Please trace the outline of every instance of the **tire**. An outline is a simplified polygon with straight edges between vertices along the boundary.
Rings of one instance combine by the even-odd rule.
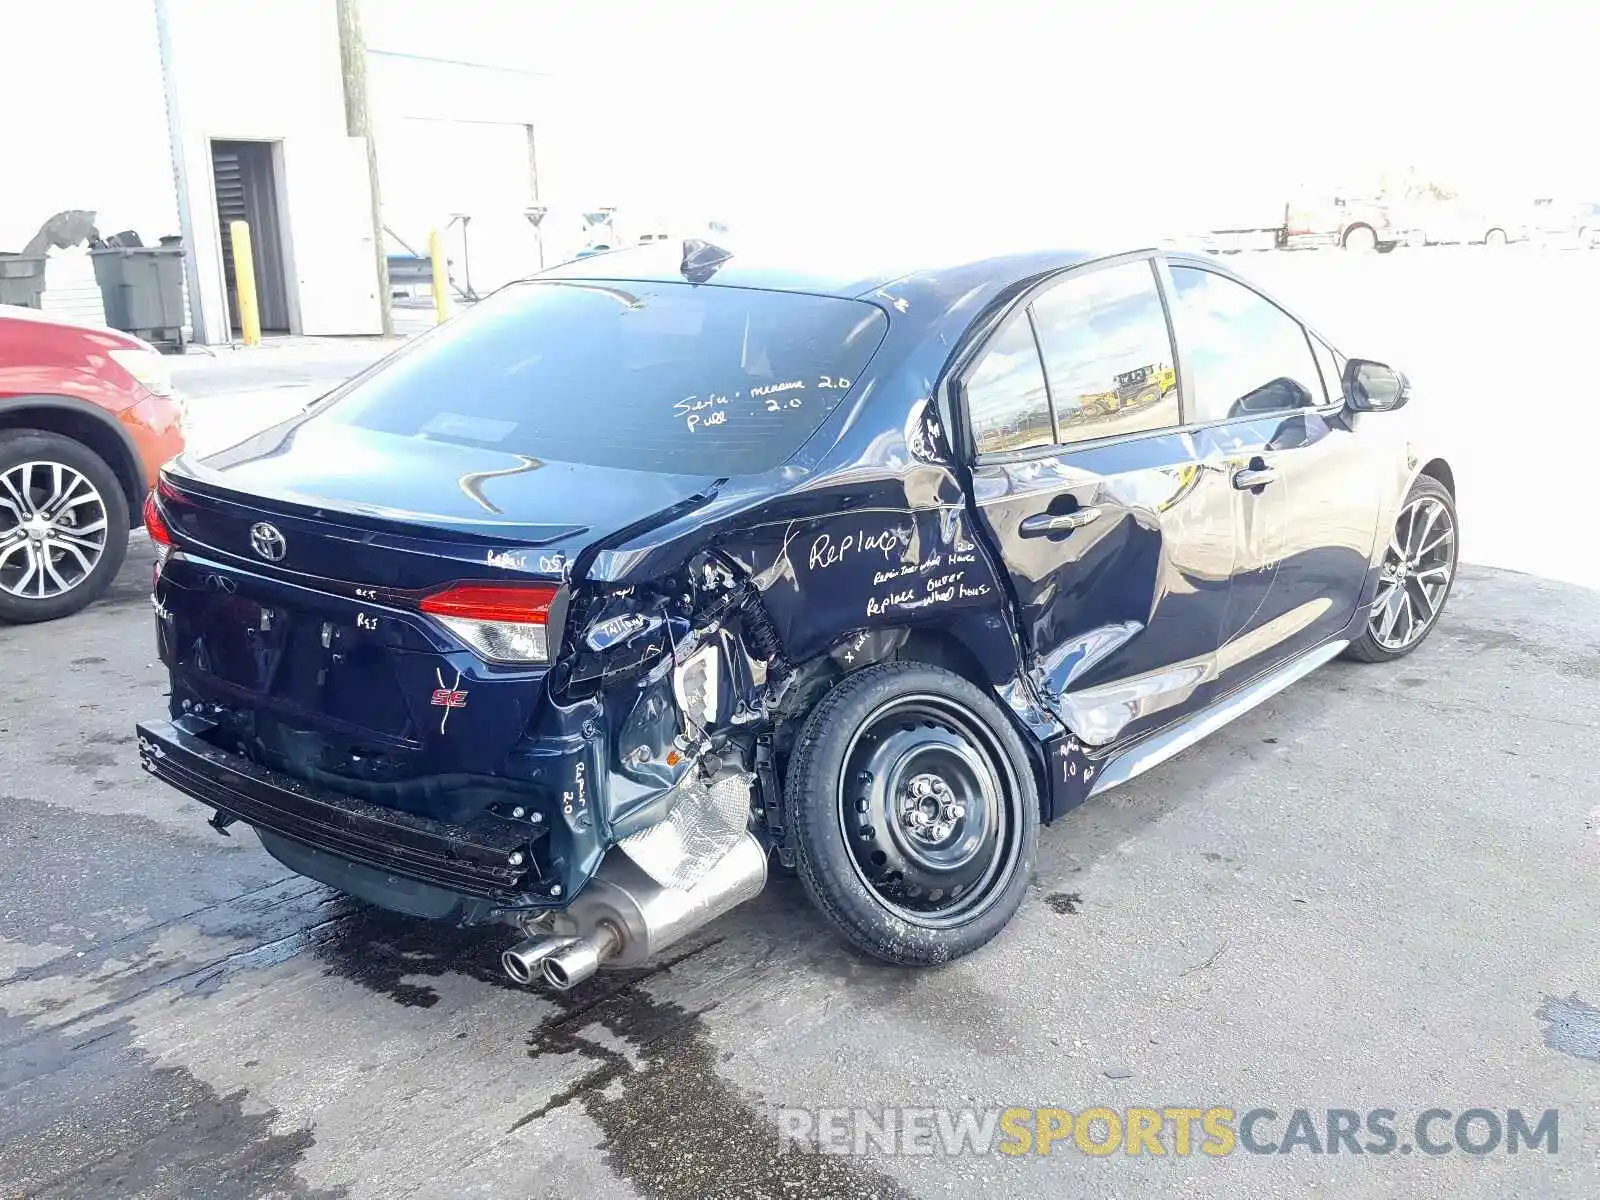
[[[1427,475],[1416,480],[1401,508],[1384,557],[1378,592],[1368,610],[1362,633],[1344,652],[1344,658],[1371,663],[1392,661],[1410,654],[1431,634],[1446,603],[1457,572],[1459,556],[1459,526],[1454,499],[1441,482]],[[1437,546],[1440,520],[1448,520],[1449,543]],[[1402,637],[1399,621],[1407,615],[1411,618]],[[1427,615],[1418,628],[1415,620],[1426,608]],[[1403,571],[1396,571],[1402,562],[1408,564]]]
[[[127,553],[130,516],[123,488],[107,463],[81,443],[53,433],[33,430],[0,431],[0,622],[29,623],[58,619],[82,610],[101,595],[116,576]],[[44,515],[56,520],[40,523],[33,505],[44,505]],[[51,503],[71,502],[52,510]],[[30,536],[37,529],[41,539]]]
[[[1342,248],[1357,253],[1371,253],[1379,247],[1376,233],[1369,225],[1359,224],[1346,229],[1342,239]]]
[[[945,669],[909,660],[880,664],[847,676],[816,704],[798,734],[785,781],[786,824],[792,838],[798,873],[812,902],[849,942],[869,955],[895,965],[926,966],[953,960],[986,944],[1010,921],[1027,890],[1035,856],[1040,807],[1032,766],[1022,740],[996,702],[967,680]]]

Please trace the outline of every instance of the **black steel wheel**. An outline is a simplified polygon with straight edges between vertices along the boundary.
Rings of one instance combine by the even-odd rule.
[[[895,662],[869,668],[846,678],[823,698],[804,723],[789,764],[785,797],[799,873],[811,899],[853,944],[878,958],[901,964],[922,965],[946,961],[984,945],[1011,919],[1026,889],[1036,845],[1039,801],[1030,763],[1016,731],[995,702],[970,682],[942,668],[915,662]]]

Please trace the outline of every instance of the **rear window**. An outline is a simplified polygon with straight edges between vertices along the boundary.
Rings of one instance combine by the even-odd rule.
[[[839,403],[875,352],[888,325],[885,315],[874,306],[849,299],[679,283],[559,281],[524,282],[507,287],[341,391],[313,418],[410,437],[487,447],[520,455],[600,466],[722,476],[768,471],[790,457]]]

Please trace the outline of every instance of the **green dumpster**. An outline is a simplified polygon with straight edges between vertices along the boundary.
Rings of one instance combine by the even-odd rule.
[[[46,260],[44,256],[9,253],[0,253],[0,303],[35,308],[41,308],[41,299],[45,286],[45,270]]]
[[[181,352],[183,348],[183,249],[175,244],[158,247],[111,247],[89,251],[102,296],[108,326],[134,334],[162,348]]]

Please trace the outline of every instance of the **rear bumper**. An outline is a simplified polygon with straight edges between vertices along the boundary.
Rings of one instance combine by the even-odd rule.
[[[523,908],[539,903],[528,891],[536,881],[530,865],[535,861],[526,828],[489,814],[468,825],[449,824],[369,803],[349,795],[316,788],[219,749],[200,736],[206,724],[186,716],[179,721],[153,720],[137,724],[141,765],[153,775],[218,812],[269,833],[351,863],[493,905]]]

